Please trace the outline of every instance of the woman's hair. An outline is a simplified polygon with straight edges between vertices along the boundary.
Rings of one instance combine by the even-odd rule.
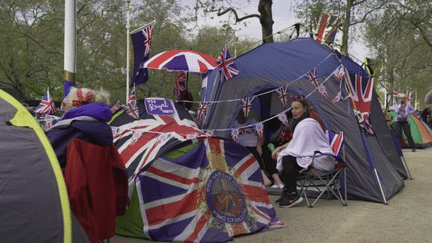
[[[62,103],[61,108],[66,111],[70,109],[74,108],[90,103],[103,103],[110,104],[109,100],[110,96],[109,92],[106,91],[101,88],[100,91],[93,90],[86,88],[81,88],[71,87],[69,93]]]
[[[311,110],[309,108],[309,104],[305,98],[299,98],[301,99],[296,99],[291,102],[299,102],[305,109],[306,107],[306,111],[307,111]]]

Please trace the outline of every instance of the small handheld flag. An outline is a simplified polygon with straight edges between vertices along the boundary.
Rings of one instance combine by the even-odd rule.
[[[48,90],[38,106],[35,110],[35,113],[42,114],[47,114],[52,115],[56,113],[56,111],[54,103],[50,94]]]
[[[128,110],[127,113],[131,116],[136,119],[139,119],[139,111],[136,102],[136,95],[135,86],[133,86],[133,87],[128,100],[127,103]]]

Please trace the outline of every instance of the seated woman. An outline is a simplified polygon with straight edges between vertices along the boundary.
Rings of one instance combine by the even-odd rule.
[[[277,159],[277,168],[283,172],[284,189],[281,197],[277,201],[280,207],[291,207],[301,202],[304,198],[298,197],[296,186],[296,179],[299,171],[307,168],[311,165],[314,152],[318,151],[331,154],[332,151],[327,138],[320,125],[316,120],[310,117],[308,102],[304,99],[299,99],[292,102],[291,106],[293,115],[293,119],[290,125],[290,127],[293,132],[293,137],[290,142],[276,148],[273,152],[272,157]],[[330,170],[334,168],[335,162],[332,156],[323,155],[315,158],[314,167],[323,170]]]
[[[262,158],[263,154],[263,150],[261,150],[265,147],[261,145],[263,145],[263,141],[258,135],[253,125],[257,123],[254,119],[245,117],[243,110],[241,110],[237,115],[234,125],[235,128],[240,128],[237,142],[246,148],[254,155],[258,162],[260,166],[262,174],[264,185],[271,185],[271,181],[264,172],[265,166],[264,158]],[[271,160],[271,152],[267,152],[269,153],[264,153],[265,154],[269,155]]]

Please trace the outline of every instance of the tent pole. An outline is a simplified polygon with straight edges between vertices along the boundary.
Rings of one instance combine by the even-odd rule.
[[[404,167],[407,172],[409,179],[413,180],[412,176],[411,176],[410,172],[406,163],[406,161],[404,157],[405,156],[401,156],[401,159],[403,163]]]
[[[382,186],[377,172],[376,168],[374,168],[374,172],[378,183],[379,185],[380,190],[383,197],[384,203],[387,204],[388,204],[384,194]]]

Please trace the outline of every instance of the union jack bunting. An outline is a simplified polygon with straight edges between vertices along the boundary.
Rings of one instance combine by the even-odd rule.
[[[260,139],[263,139],[263,133],[264,127],[262,123],[263,122],[260,122],[255,124],[255,129],[257,132]]]
[[[121,105],[120,101],[117,101],[111,108],[111,110],[112,114],[113,114],[119,110],[121,109]]]
[[[231,136],[233,140],[237,142],[238,140],[239,135],[240,133],[240,129],[238,128],[233,128],[231,131]]]
[[[186,72],[180,72],[177,77],[175,83],[173,93],[173,95],[180,95],[181,93],[182,92],[187,90],[186,85]]]
[[[278,94],[279,98],[280,99],[282,103],[285,108],[288,106],[287,103],[287,99],[288,95],[287,90],[289,88],[285,87],[281,87],[276,90]]]
[[[207,137],[213,137],[214,136],[214,132],[216,131],[212,130],[207,130],[205,133]]]
[[[373,78],[369,77],[364,77],[357,75],[349,75],[350,79],[348,83],[350,93],[351,101],[352,99],[354,109],[359,118],[360,126],[364,128],[369,133],[373,134],[373,130],[370,121],[370,114],[372,101],[373,85]]]
[[[228,50],[225,46],[216,62],[220,73],[220,82],[222,83],[227,80],[231,79],[239,74],[239,72],[236,68],[236,66],[233,59],[232,59]]]
[[[342,23],[343,19],[342,17],[338,18],[335,16],[331,16],[325,13],[321,15],[319,19],[318,18],[314,18],[312,22],[314,31],[316,36],[316,41],[319,43],[324,42],[331,43],[333,42],[338,28]]]
[[[269,229],[280,228],[286,226],[276,216],[274,209],[263,184],[259,165],[253,155],[242,146],[232,141],[227,141],[214,138],[207,138],[200,141],[196,141],[187,149],[178,150],[178,155],[174,158],[170,156],[162,156],[156,159],[144,170],[139,173],[136,182],[145,234],[150,240],[168,242],[224,242],[231,241],[234,236],[254,233]],[[191,164],[191,155],[195,155]]]
[[[152,26],[150,25],[146,27],[142,30],[142,33],[145,38],[144,44],[145,46],[145,56],[148,56],[149,54],[152,38]]]
[[[326,89],[323,84],[319,84],[317,75],[316,74],[316,68],[312,69],[314,70],[309,71],[306,75],[307,78],[309,82],[313,84],[318,91],[319,92],[324,96],[324,97],[329,98],[329,96],[327,92],[326,93]]]
[[[335,70],[335,72],[333,72],[333,75],[335,75],[337,79],[341,82],[343,82],[345,74],[346,74],[346,72],[345,68],[341,65],[340,67]]]
[[[247,119],[251,106],[252,106],[252,102],[254,98],[255,97],[249,98],[251,97],[243,99],[242,98],[242,102],[243,104],[242,109],[244,113],[244,115]]]
[[[289,127],[289,125],[287,117],[285,113],[286,112],[281,112],[283,113],[279,113],[277,116],[280,121],[287,127]]]
[[[136,93],[135,86],[133,86],[133,87],[130,94],[129,98],[127,102],[127,108],[128,106],[127,112],[129,115],[136,119],[139,119],[139,110],[137,106],[136,99]]]
[[[202,121],[203,119],[204,117],[205,119],[205,112],[207,108],[208,104],[206,103],[200,103],[199,107],[198,108],[198,113],[197,117],[198,121]]]
[[[48,90],[38,106],[35,110],[35,113],[40,114],[47,114],[52,115],[56,113],[55,105],[53,100],[49,92]]]

